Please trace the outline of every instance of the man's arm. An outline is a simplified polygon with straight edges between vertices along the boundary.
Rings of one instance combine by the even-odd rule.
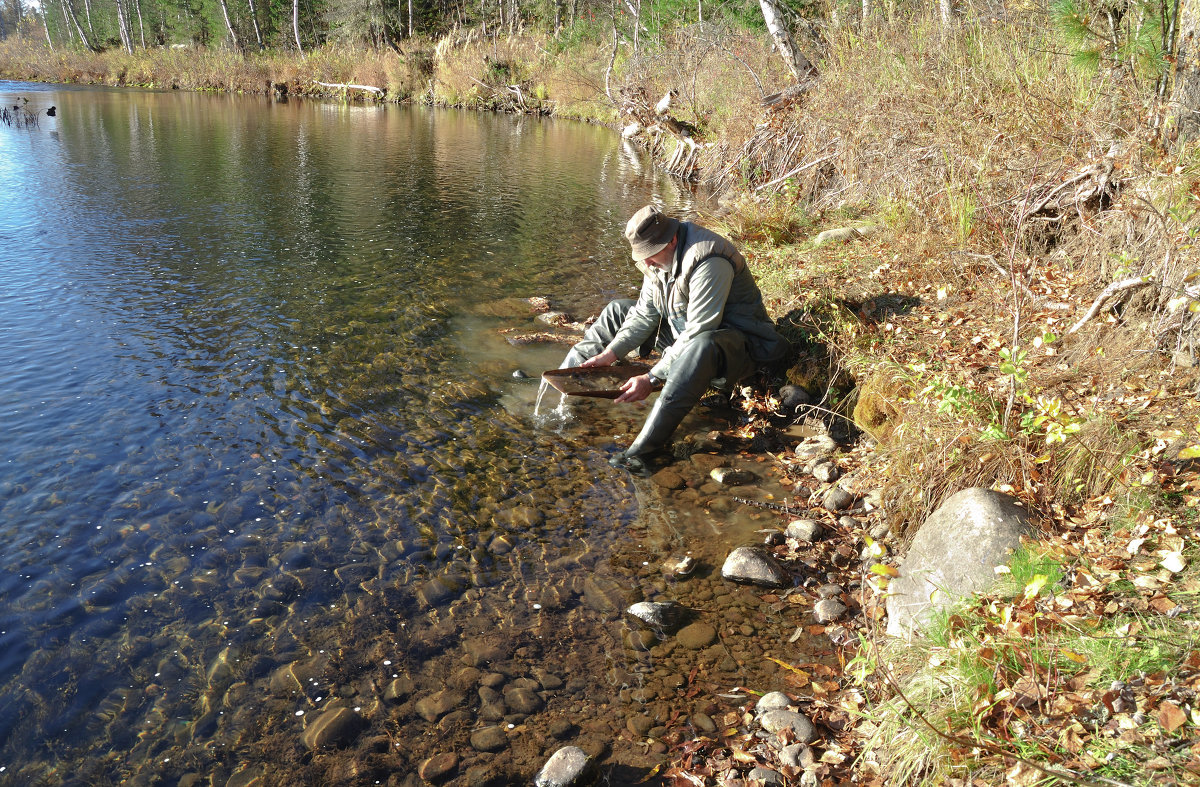
[[[660,314],[654,303],[654,295],[657,284],[655,275],[647,273],[644,277],[641,291],[637,302],[627,315],[612,341],[603,352],[581,365],[584,366],[607,366],[616,363],[651,337],[659,324]]]

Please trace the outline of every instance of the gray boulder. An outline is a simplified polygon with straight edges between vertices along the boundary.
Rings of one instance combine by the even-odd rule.
[[[1005,563],[1011,551],[1019,547],[1020,535],[1031,531],[1028,513],[1016,498],[981,488],[968,488],[948,497],[919,529],[900,568],[900,575],[890,583],[887,605],[889,636],[911,636],[931,620],[938,608],[949,606],[962,597],[986,590],[995,580],[995,566]]]
[[[759,547],[739,547],[729,554],[722,567],[722,577],[735,582],[779,588],[792,584],[791,576],[783,566],[766,550]]]
[[[535,787],[573,787],[587,783],[587,776],[590,762],[588,756],[580,747],[566,746],[555,752],[547,761],[535,777]]]
[[[784,709],[774,709],[762,714],[759,721],[763,729],[775,735],[785,729],[790,729],[799,743],[810,743],[817,737],[815,727],[808,717],[800,713]]]

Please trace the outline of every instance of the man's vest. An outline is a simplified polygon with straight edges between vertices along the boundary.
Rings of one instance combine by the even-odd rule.
[[[737,329],[744,334],[749,344],[751,358],[759,364],[780,361],[789,351],[788,342],[779,335],[764,306],[761,293],[742,255],[732,243],[723,237],[697,224],[682,221],[678,236],[680,246],[673,261],[671,271],[658,277],[661,284],[653,293],[654,305],[676,337],[684,330],[689,302],[690,279],[697,266],[712,257],[720,257],[732,264],[735,273],[726,302],[720,327]]]

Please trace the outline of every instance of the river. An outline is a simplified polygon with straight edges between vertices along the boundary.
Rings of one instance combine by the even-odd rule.
[[[719,556],[777,519],[737,506],[686,461],[678,484],[659,485],[610,468],[606,458],[635,434],[644,410],[591,402],[535,418],[536,383],[513,376],[557,366],[565,345],[510,342],[515,335],[545,331],[528,299],[537,296],[578,320],[637,285],[621,232],[626,216],[651,199],[682,213],[696,208],[693,198],[607,129],[537,119],[414,108],[0,82],[0,101],[37,122],[0,127],[0,594],[0,784],[423,784],[417,772],[458,785],[526,783],[554,749],[571,742],[596,756],[612,784],[636,783],[695,730],[694,713],[719,719],[722,691],[775,688],[782,678],[766,656],[796,625],[752,592],[720,581]],[[690,647],[628,628],[620,613],[631,600],[676,598],[712,623],[719,639]],[[676,581],[664,569],[689,551],[701,562],[696,576]],[[697,412],[685,426],[692,432],[728,422]],[[765,472],[754,494],[783,494]]]

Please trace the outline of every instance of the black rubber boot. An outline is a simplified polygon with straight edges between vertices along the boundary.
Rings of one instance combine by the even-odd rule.
[[[622,453],[629,460],[635,457],[643,458],[665,448],[674,431],[704,394],[713,379],[723,377],[727,381],[741,380],[753,373],[755,367],[749,357],[744,336],[731,328],[700,334],[684,348],[672,363],[669,377],[634,443]]]

